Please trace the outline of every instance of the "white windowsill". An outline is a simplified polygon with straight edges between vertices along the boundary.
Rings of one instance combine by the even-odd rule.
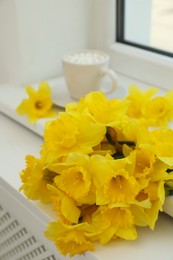
[[[108,52],[111,57],[111,66],[114,70],[127,76],[125,77],[130,77],[134,78],[140,82],[144,82],[150,86],[155,86],[166,90],[170,90],[173,88],[172,84],[173,64],[173,59],[170,57],[144,50],[131,46],[116,42],[108,47]]]

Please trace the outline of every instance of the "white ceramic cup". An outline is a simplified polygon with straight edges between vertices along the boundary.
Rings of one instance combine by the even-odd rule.
[[[62,59],[64,76],[69,92],[72,98],[79,99],[84,96],[91,91],[95,91],[100,90],[100,83],[102,77],[107,75],[110,79],[112,84],[107,90],[104,85],[104,90],[105,94],[113,92],[117,86],[117,77],[116,73],[112,70],[108,68],[109,62],[109,57],[106,53],[96,50],[83,50],[81,51],[73,52],[65,54]]]

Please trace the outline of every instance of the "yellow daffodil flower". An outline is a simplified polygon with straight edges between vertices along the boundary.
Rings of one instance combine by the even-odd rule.
[[[101,244],[105,244],[109,242],[112,239],[119,238],[117,237],[122,238],[128,240],[133,240],[137,238],[137,234],[136,229],[134,225],[134,222],[132,212],[127,208],[120,207],[114,208],[110,208],[106,206],[100,206],[97,211],[93,213],[91,220],[91,224],[94,228],[95,232],[89,233],[85,236],[89,237],[92,241],[95,241],[99,240]]]
[[[129,88],[129,92],[127,97],[126,98],[129,102],[128,110],[127,113],[130,117],[135,118],[141,118],[142,116],[142,109],[146,102],[147,104],[148,102],[154,94],[155,95],[158,91],[158,89],[153,87],[154,88],[150,88],[144,91],[140,90],[137,86],[131,85]]]
[[[144,191],[145,196],[148,196],[151,202],[151,206],[148,208],[144,208],[137,205],[132,205],[131,208],[132,213],[134,216],[134,221],[135,225],[140,226],[148,226],[153,230],[155,226],[155,224],[158,218],[159,211],[162,211],[162,207],[165,199],[165,192],[164,185],[164,181],[159,181],[161,182],[151,183],[144,189]]]
[[[59,173],[58,174],[54,180],[55,186],[57,187],[67,194],[70,198],[73,198],[77,205],[86,204],[94,204],[95,202],[95,191],[94,187],[92,183],[92,176],[90,171],[89,162],[89,157],[86,155],[72,153],[74,154],[69,154],[69,156],[65,159],[63,163],[59,163],[55,164],[52,165],[51,170],[52,170]]]
[[[173,90],[170,94],[171,98],[170,99],[168,93],[165,97],[163,96],[159,96],[152,99],[147,102],[142,109],[143,117],[145,118],[146,122],[149,126],[167,126],[168,124],[168,120],[172,120],[173,118],[173,107],[172,103],[173,95]]]
[[[73,166],[72,167],[68,167],[68,168],[63,170],[60,175],[55,178],[55,184],[63,190],[66,191],[69,196],[74,198],[77,201],[81,199],[83,197],[87,195],[90,190],[91,183],[91,179],[90,174],[81,167],[79,166]],[[73,184],[73,185],[70,184],[74,183]]]
[[[53,207],[53,210],[56,211],[57,214],[63,223],[67,224],[76,223],[77,225],[80,215],[81,211],[80,210],[77,206],[74,200],[68,196],[67,196],[65,192],[64,192],[52,185],[48,184],[47,186],[48,190],[52,193],[51,195],[51,199]]]
[[[150,132],[151,141],[150,144],[151,144],[150,149],[152,149],[155,153],[158,158],[170,167],[173,166],[173,130],[171,129],[157,129],[159,130],[154,130]]]
[[[127,109],[128,102],[124,100],[116,99],[108,100],[108,99],[104,93],[97,91],[99,92],[92,92],[88,94],[83,98],[80,100],[78,104],[70,104],[66,106],[66,111],[70,112],[75,111],[79,112],[81,114],[87,114],[93,118],[93,120],[101,124],[108,125],[109,125],[113,122],[119,119],[123,120],[123,117],[125,117],[125,113]]]
[[[31,86],[27,86],[26,89],[26,93],[27,93],[29,97],[28,98],[23,100],[16,110],[19,115],[27,115],[28,119],[30,123],[36,123],[39,118],[48,117],[55,117],[56,113],[52,108],[51,91],[50,87],[49,87],[48,83],[44,82],[40,83],[38,91],[37,91]]]
[[[92,161],[92,170],[96,187],[96,204],[100,205],[104,205],[108,204],[111,207],[127,206],[128,204],[133,202],[140,190],[140,186],[133,175],[129,172],[130,168],[128,168],[128,164],[130,164],[130,162],[127,158],[118,160],[108,160],[102,156],[97,155],[93,155],[91,159]]]
[[[88,94],[87,94],[83,100],[83,102],[87,108],[89,112],[94,118],[96,121],[105,125],[109,125],[110,124],[116,120],[122,118],[125,113],[125,112],[127,109],[127,102],[123,101],[124,100],[116,99],[108,100],[104,93],[100,92],[92,92]]]
[[[44,203],[48,203],[51,201],[50,196],[51,196],[51,192],[47,189],[47,185],[49,182],[49,184],[53,183],[53,180],[57,173],[51,172],[45,167],[44,158],[38,159],[33,156],[29,155],[27,156],[26,157],[26,168],[20,173],[21,180],[23,184],[20,188],[29,199],[35,200],[39,200]]]
[[[151,178],[150,175],[152,171],[153,173],[153,168],[156,161],[156,158],[154,152],[146,149],[145,149],[140,148],[135,151],[136,158],[135,169],[135,176],[137,180],[149,178],[149,179]]]
[[[128,118],[124,124],[121,124],[121,126],[118,131],[120,137],[117,138],[120,140],[132,141],[138,146],[139,146],[144,143],[147,143],[149,139],[149,133],[147,128],[146,125],[142,124],[141,121],[134,119]]]
[[[88,250],[93,251],[94,249],[94,245],[86,238],[85,234],[90,232],[92,231],[92,227],[86,223],[82,223],[77,225],[72,225],[74,226],[64,224],[59,222],[52,222],[47,225],[47,230],[45,233],[46,237],[51,240],[55,243],[55,245],[61,253],[65,255],[70,254],[70,256],[74,256],[76,254],[82,254],[83,252]]]
[[[59,117],[54,121],[49,124],[46,128],[44,134],[45,144],[44,148],[46,149],[50,156],[50,160],[54,160],[53,161],[62,156],[65,156],[71,152],[82,152],[87,154],[93,152],[93,147],[100,143],[102,140],[106,131],[105,126],[98,125],[91,122],[84,116],[80,116],[80,119],[72,116],[72,115],[65,113],[61,113]]]

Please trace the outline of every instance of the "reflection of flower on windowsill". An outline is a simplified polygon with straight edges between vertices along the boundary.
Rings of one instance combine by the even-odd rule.
[[[27,115],[28,120],[29,122],[34,124],[39,118],[50,117],[55,117],[56,113],[52,108],[53,102],[52,104],[51,95],[51,89],[48,84],[47,82],[41,82],[39,85],[38,91],[37,91],[31,86],[26,86],[26,93],[28,94],[28,98],[23,100],[16,110],[19,115]]]
[[[46,237],[54,242],[60,252],[65,255],[69,253],[70,255],[81,254],[87,250],[94,250],[94,241],[99,241],[102,245],[112,240],[120,239],[133,240],[137,238],[136,226],[148,226],[153,229],[165,200],[165,195],[171,194],[173,187],[173,130],[168,128],[168,120],[173,120],[173,107],[172,103],[173,91],[168,93],[164,96],[154,96],[158,89],[152,88],[142,92],[137,87],[131,86],[129,90],[129,95],[123,99],[115,99],[109,100],[100,92],[93,92],[88,94],[77,103],[70,103],[66,105],[66,111],[59,114],[58,118],[45,126],[44,142],[38,159],[30,155],[26,156],[26,167],[21,173],[22,186],[20,188],[29,199],[38,200],[44,203],[51,203],[53,210],[57,212],[57,221],[49,223],[45,232]]]

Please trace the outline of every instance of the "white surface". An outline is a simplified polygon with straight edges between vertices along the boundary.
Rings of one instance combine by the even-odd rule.
[[[173,240],[173,219],[165,214],[161,214],[157,223],[154,231],[152,231],[147,228],[139,228],[138,233],[138,239],[132,242],[126,241],[113,241],[109,244],[105,246],[97,245],[96,243],[96,251],[87,255],[89,260],[95,259],[94,256],[100,260],[128,260],[147,260],[173,260],[173,252],[172,248]],[[12,120],[1,114],[0,115],[0,126],[1,124],[0,133],[0,156],[1,160],[0,169],[0,176],[5,180],[18,191],[20,185],[19,174],[20,170],[24,167],[24,159],[25,155],[29,153],[37,156],[42,140],[41,138]],[[88,258],[83,257],[78,259],[84,260]]]

